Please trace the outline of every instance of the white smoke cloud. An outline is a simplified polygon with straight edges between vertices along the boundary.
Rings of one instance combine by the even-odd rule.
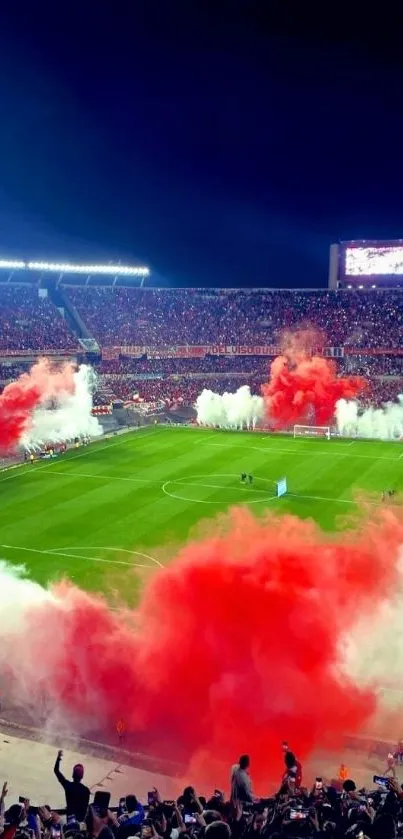
[[[44,605],[52,599],[51,595],[37,583],[26,578],[26,572],[24,566],[12,566],[0,559],[0,608],[2,635],[6,626],[8,634],[20,630],[24,626],[25,614],[32,607]]]
[[[63,620],[59,620],[57,631],[52,630],[53,623],[58,617],[70,614],[72,607],[68,593],[62,595],[42,586],[29,578],[25,566],[13,566],[0,558],[0,684],[11,709],[17,708],[23,719],[31,720],[53,735],[77,735],[80,731],[79,725],[90,727],[90,720],[84,717],[76,718],[73,712],[67,713],[65,708],[61,708],[57,700],[52,698],[46,686],[57,677],[58,667],[69,654],[69,644]],[[97,696],[93,696],[93,708],[97,708]],[[98,718],[94,712],[92,723]]]
[[[391,711],[403,708],[403,683],[401,675],[403,667],[403,549],[401,547],[397,561],[399,575],[394,597],[382,600],[370,615],[357,615],[357,622],[347,634],[340,639],[340,658],[343,670],[358,686],[375,690],[378,695],[379,711]],[[393,563],[393,556],[389,559]]]
[[[259,419],[264,417],[264,401],[262,397],[251,394],[249,386],[241,386],[235,393],[224,392],[223,396],[205,388],[196,400],[197,419],[200,424],[212,427],[229,428],[254,428]]]
[[[30,428],[26,431],[21,439],[21,444],[28,449],[38,448],[45,443],[57,443],[72,440],[76,437],[96,437],[102,435],[102,428],[96,417],[92,416],[92,396],[95,378],[92,368],[87,365],[81,365],[74,374],[74,390],[72,394],[65,393],[60,395],[56,407],[52,408],[40,407],[34,411]]]
[[[403,395],[398,395],[398,402],[388,402],[381,408],[372,408],[362,409],[357,401],[338,400],[336,407],[336,421],[339,434],[343,436],[355,436],[363,438],[371,438],[383,440],[389,440],[400,439],[403,435]]]

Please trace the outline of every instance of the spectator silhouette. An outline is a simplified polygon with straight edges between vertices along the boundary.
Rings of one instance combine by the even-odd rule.
[[[68,816],[74,816],[80,822],[84,820],[87,812],[90,798],[90,790],[82,782],[84,774],[84,767],[80,764],[76,764],[73,768],[72,781],[67,780],[60,770],[60,764],[63,756],[63,752],[59,750],[54,767],[54,772],[58,781],[64,788],[66,800],[66,810]]]

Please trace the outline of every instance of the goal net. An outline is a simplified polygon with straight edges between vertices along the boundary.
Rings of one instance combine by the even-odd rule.
[[[299,437],[321,437],[330,440],[330,427],[313,426],[299,425],[294,425],[294,438]]]

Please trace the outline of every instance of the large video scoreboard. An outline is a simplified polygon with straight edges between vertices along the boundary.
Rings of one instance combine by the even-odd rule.
[[[369,240],[344,242],[331,246],[329,268],[329,287],[334,288],[342,287],[347,288],[372,288],[385,287],[394,288],[399,287],[403,288],[403,239],[389,241],[379,241]]]

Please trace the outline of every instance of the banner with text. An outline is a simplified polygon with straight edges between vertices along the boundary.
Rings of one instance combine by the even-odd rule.
[[[281,353],[281,348],[278,346],[254,345],[180,345],[159,347],[151,346],[139,346],[135,345],[107,348],[102,351],[102,355],[105,360],[111,360],[120,357],[140,357],[146,354],[148,358],[202,358],[208,355],[243,356],[247,355],[254,356],[275,356]]]
[[[159,347],[143,345],[129,345],[117,347],[107,347],[102,349],[102,359],[107,360],[116,360],[120,357],[127,357],[138,358],[145,356],[151,359],[176,358],[203,358],[208,355],[217,356],[254,356],[275,357],[281,354],[285,349],[278,345],[237,345],[211,344],[209,345],[179,345]],[[309,352],[331,358],[341,358],[347,355],[361,356],[382,355],[403,355],[403,347],[397,348],[373,348],[341,346],[337,347],[312,347]]]

